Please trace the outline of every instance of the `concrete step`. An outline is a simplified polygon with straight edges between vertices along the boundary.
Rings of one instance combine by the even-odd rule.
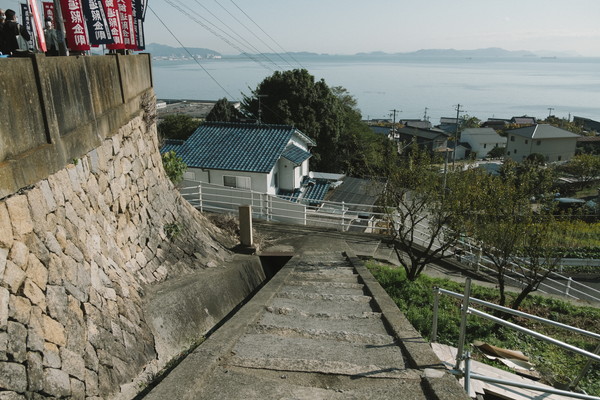
[[[368,302],[359,302],[355,301],[351,302],[341,301],[323,301],[323,299],[310,299],[294,297],[275,297],[269,306],[279,313],[288,313],[292,312],[299,313],[303,313],[307,315],[328,315],[335,314],[361,316],[365,313],[371,313],[379,310],[373,310],[372,305]]]
[[[309,272],[291,273],[288,281],[291,285],[297,282],[333,282],[340,283],[359,284],[358,276],[354,274],[342,274],[322,273],[316,272]]]
[[[403,380],[393,379],[356,379],[352,377],[345,377],[326,375],[314,375],[308,376],[302,373],[271,371],[249,370],[233,367],[219,367],[213,373],[210,380],[210,385],[204,388],[197,398],[210,400],[214,399],[243,400],[253,399],[272,400],[290,399],[305,400],[321,399],[325,400],[394,399],[417,400],[424,400],[428,399],[423,390],[420,376],[416,374],[407,372]]]
[[[285,315],[266,312],[252,329],[252,333],[262,333],[292,337],[299,337],[315,339],[329,339],[355,343],[386,344],[392,341],[379,315],[371,314],[361,318],[330,318],[326,316],[319,317],[299,315]]]
[[[361,291],[356,292],[359,294],[340,294],[326,293],[310,292],[295,290],[287,291],[283,290],[277,294],[277,298],[303,299],[310,300],[320,300],[326,302],[351,302],[368,303],[373,299],[369,296],[365,296]]]
[[[289,291],[318,292],[336,294],[364,294],[364,285],[358,283],[350,282],[313,281],[307,281],[293,280],[287,282],[282,290]]]
[[[358,375],[374,377],[401,378],[405,367],[404,360],[400,349],[390,336],[387,343],[377,344],[351,343],[343,341],[326,339],[311,339],[265,334],[244,334],[236,344],[232,352],[233,356],[229,359],[228,364],[241,367],[269,369],[271,370],[313,372],[346,375]]]

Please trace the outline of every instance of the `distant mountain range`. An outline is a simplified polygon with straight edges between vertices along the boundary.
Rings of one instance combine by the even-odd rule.
[[[524,50],[518,51],[511,51],[500,48],[486,48],[484,49],[467,50],[445,49],[424,49],[412,52],[398,53],[389,53],[378,51],[364,53],[360,53],[345,56],[377,56],[381,57],[396,56],[443,57],[460,57],[464,58],[477,57],[577,57],[578,53],[570,52],[540,51],[533,52]],[[188,50],[192,55],[204,58],[213,58],[218,57],[228,58],[244,56],[245,55],[223,55],[217,51],[211,49],[201,48],[187,48],[188,51],[182,48],[177,48],[166,45],[152,43],[147,45],[146,52],[150,53],[155,57],[164,57],[189,58]],[[289,54],[299,57],[333,56],[335,55],[310,52],[293,52]],[[266,55],[274,55],[271,53],[263,53]],[[342,56],[338,54],[334,56]]]
[[[159,44],[155,43],[151,43],[146,46],[145,52],[151,53],[153,57],[165,57],[184,58],[188,58],[190,53],[194,56],[199,56],[202,58],[214,58],[215,56],[220,57],[221,55],[220,53],[214,50],[203,48],[196,48],[188,47],[185,49],[181,47],[177,48],[166,45]]]

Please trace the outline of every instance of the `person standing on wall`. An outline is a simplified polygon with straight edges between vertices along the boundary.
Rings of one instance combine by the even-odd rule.
[[[53,24],[51,17],[46,17],[45,19],[44,34],[47,47],[46,56],[59,56],[59,44],[58,33]]]
[[[4,45],[3,44],[4,40],[3,39],[3,29],[5,21],[6,16],[5,18],[4,10],[2,9],[0,9],[0,52],[3,52]]]
[[[7,9],[5,13],[6,19],[2,28],[1,36],[2,48],[1,50],[4,55],[13,55],[19,49],[19,45],[17,41],[17,36],[21,36],[26,41],[30,41],[30,36],[25,27],[16,22],[16,13],[11,9]]]

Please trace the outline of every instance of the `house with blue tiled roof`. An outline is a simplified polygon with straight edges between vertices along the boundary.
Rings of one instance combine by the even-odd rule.
[[[291,126],[283,125],[247,124],[216,122],[203,123],[186,141],[167,141],[161,149],[161,153],[174,150],[188,166],[184,179],[252,190],[275,195],[280,191],[294,191],[300,188],[303,180],[309,173],[310,148],[317,144],[302,132]]]

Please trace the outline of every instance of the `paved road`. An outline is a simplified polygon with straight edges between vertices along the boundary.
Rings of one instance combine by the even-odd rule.
[[[276,233],[279,240],[271,251],[294,251],[295,255],[285,266],[258,294],[179,365],[148,395],[146,399],[418,399],[468,399],[458,382],[444,368],[429,346],[408,322],[354,254],[353,250],[376,251],[377,241],[357,237],[349,243],[336,237],[336,233],[315,231],[281,240],[282,233]]]

